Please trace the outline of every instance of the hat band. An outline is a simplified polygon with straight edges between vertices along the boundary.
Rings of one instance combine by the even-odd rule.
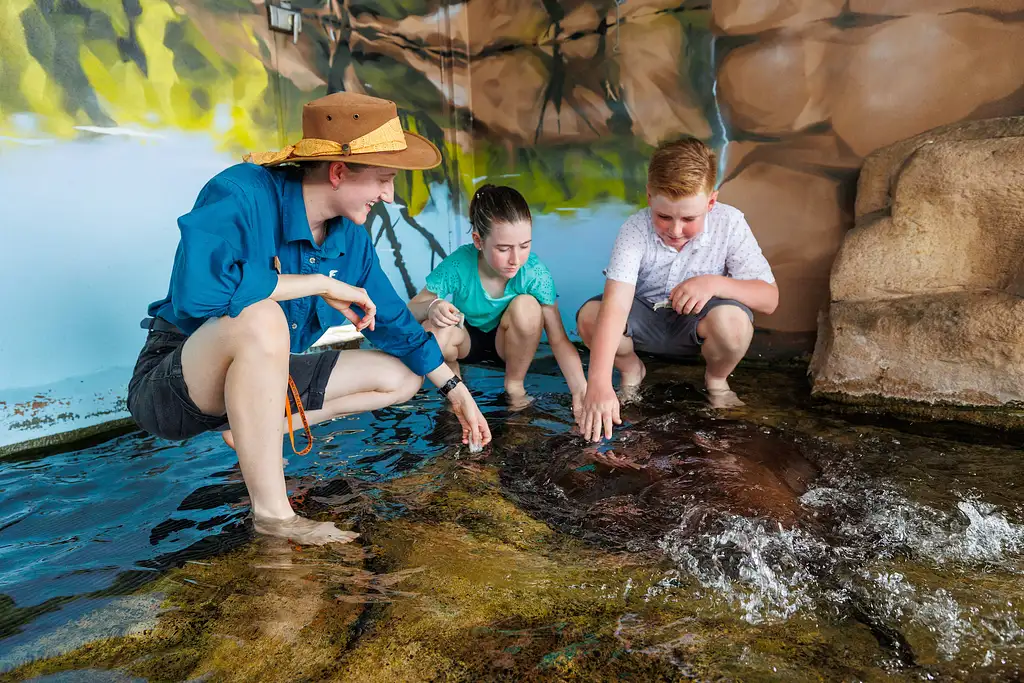
[[[379,152],[400,151],[408,148],[399,117],[395,117],[370,132],[347,143],[339,143],[335,141],[315,138],[303,138],[296,143],[276,152],[250,153],[242,159],[259,165],[268,165],[277,164],[292,160],[306,160],[326,156],[346,156]]]

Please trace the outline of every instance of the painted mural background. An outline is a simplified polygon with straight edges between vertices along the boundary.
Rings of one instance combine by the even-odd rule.
[[[468,0],[302,0],[303,29],[298,39],[268,30],[265,3],[247,0],[7,0],[0,4],[0,186],[5,205],[0,340],[0,446],[123,415],[122,394],[144,333],[137,327],[147,304],[163,295],[177,234],[175,219],[189,208],[204,181],[248,152],[275,148],[299,138],[301,103],[337,89],[363,92],[396,100],[406,124],[443,147],[446,162],[433,172],[401,174],[396,204],[377,213],[368,227],[397,289],[407,295],[419,288],[433,264],[468,238],[465,208],[473,188],[484,182],[509,183],[522,191],[535,211],[535,248],[554,272],[569,330],[575,309],[602,286],[601,270],[619,224],[644,203],[645,160],[657,142],[684,134],[697,135],[722,151],[722,199],[743,209],[779,280],[783,300],[775,315],[759,318],[758,352],[793,354],[810,349],[819,309],[827,300],[829,266],[851,220],[856,177],[863,156],[880,146],[951,121],[1021,113],[1024,101],[1024,0],[719,0],[699,2],[675,0]]]

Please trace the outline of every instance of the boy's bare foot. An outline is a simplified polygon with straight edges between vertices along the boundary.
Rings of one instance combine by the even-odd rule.
[[[708,399],[711,406],[716,409],[726,409],[744,406],[745,404],[729,386],[726,380],[713,380],[705,376]]]
[[[254,516],[254,528],[257,533],[273,537],[289,540],[298,545],[321,545],[332,542],[345,543],[353,541],[360,534],[349,531],[343,531],[337,528],[333,522],[318,522],[296,515],[289,518],[281,519],[259,518]]]
[[[621,403],[633,403],[639,399],[639,395],[640,387],[646,375],[646,367],[642,361],[634,354],[626,369],[620,369],[621,380],[618,395]]]

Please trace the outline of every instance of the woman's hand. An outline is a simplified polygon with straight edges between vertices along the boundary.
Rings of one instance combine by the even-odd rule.
[[[587,389],[585,383],[582,389],[575,391],[571,393],[572,399],[572,409],[575,422],[581,433],[583,432],[584,403]]]
[[[462,427],[462,443],[472,446],[483,447],[490,443],[492,438],[488,424],[478,407],[469,390],[464,383],[460,383],[448,393],[447,397]]]
[[[327,282],[326,289],[320,294],[326,303],[343,314],[350,321],[355,325],[357,332],[367,329],[373,330],[375,326],[375,318],[376,308],[365,289],[353,286],[337,280],[325,278]],[[351,308],[352,304],[358,306],[363,312],[362,318]]]

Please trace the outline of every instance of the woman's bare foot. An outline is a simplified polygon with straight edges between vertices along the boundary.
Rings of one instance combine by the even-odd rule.
[[[227,446],[233,450],[235,449],[235,445],[234,440],[232,433],[230,429],[220,432],[222,437]]]
[[[744,406],[745,404],[729,386],[727,380],[722,379],[720,380],[712,379],[705,375],[705,380],[707,391],[708,399],[711,406],[716,409],[726,409]]]
[[[317,522],[294,514],[291,518],[275,519],[253,517],[255,531],[260,534],[290,540],[297,545],[321,545],[334,542],[341,543],[348,543],[357,538],[360,534],[349,531],[340,530],[332,522]]]

